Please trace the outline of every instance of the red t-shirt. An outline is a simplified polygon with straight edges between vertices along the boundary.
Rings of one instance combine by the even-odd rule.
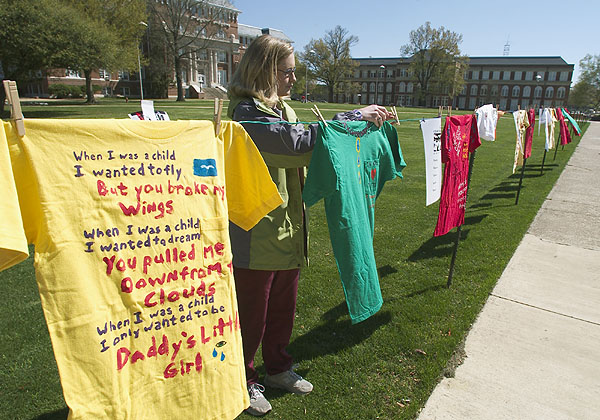
[[[526,130],[524,149],[523,156],[525,160],[531,156],[532,144],[535,122],[535,111],[532,107],[528,112],[528,119],[529,125]]]
[[[560,134],[560,143],[561,145],[565,145],[571,142],[571,137],[564,117],[560,108],[556,108],[556,112],[558,120],[559,120]]]
[[[440,236],[446,234],[453,228],[463,224],[465,211],[469,164],[469,154],[481,145],[475,115],[470,115],[447,117],[442,135],[442,161],[445,165],[437,225],[434,231],[434,236]]]

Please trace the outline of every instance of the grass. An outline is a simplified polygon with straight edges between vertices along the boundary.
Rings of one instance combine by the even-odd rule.
[[[404,171],[404,179],[391,181],[385,187],[376,205],[374,246],[384,303],[380,312],[362,323],[351,326],[330,242],[322,202],[311,208],[310,267],[304,270],[301,277],[295,329],[289,349],[298,364],[297,371],[316,386],[310,395],[301,397],[267,389],[266,396],[274,407],[269,419],[410,419],[415,418],[442,375],[451,375],[464,338],[505,267],[579,141],[577,136],[570,145],[547,154],[543,176],[540,170],[545,140],[535,132],[532,157],[527,162],[518,206],[514,203],[521,172],[512,175],[515,133],[512,116],[507,114],[499,121],[496,142],[484,142],[476,154],[468,198],[466,217],[451,287],[446,287],[449,264],[457,229],[442,237],[432,238],[439,204],[425,207],[425,177],[423,143],[418,121],[402,122],[397,129],[407,166]],[[67,413],[41,308],[31,259],[0,274],[4,292],[0,313],[0,419],[66,419]],[[96,105],[72,105],[23,106],[25,118],[121,118],[139,108],[135,102],[108,100]],[[167,111],[172,119],[212,119],[212,102],[192,100],[180,105],[171,101],[157,101],[154,108]],[[434,116],[435,110],[401,108],[400,119]],[[336,104],[318,104],[326,118],[353,106]],[[302,121],[314,120],[308,104],[292,103]],[[259,356],[257,360],[259,371],[265,373]],[[251,419],[247,414],[241,414],[239,420]]]

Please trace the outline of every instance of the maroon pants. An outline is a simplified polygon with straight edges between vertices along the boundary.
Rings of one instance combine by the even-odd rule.
[[[289,370],[292,365],[292,357],[286,352],[286,347],[289,343],[293,327],[300,269],[269,271],[234,268],[234,272],[243,346],[247,383],[258,383],[258,374],[254,367],[254,358],[262,341],[262,354],[267,374],[274,375]]]

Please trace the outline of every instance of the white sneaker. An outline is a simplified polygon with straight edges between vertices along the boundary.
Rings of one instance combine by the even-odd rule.
[[[293,369],[274,375],[266,375],[264,382],[266,386],[283,389],[289,392],[302,395],[310,393],[313,389],[313,385],[292,370]]]
[[[264,396],[263,393],[266,389],[261,385],[256,383],[248,385],[248,389],[250,400],[250,406],[244,411],[247,413],[254,416],[262,416],[268,413],[272,408],[271,404],[268,401]]]

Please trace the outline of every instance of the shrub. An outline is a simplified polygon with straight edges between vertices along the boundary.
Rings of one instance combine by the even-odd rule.
[[[49,94],[53,97],[60,98],[58,99],[67,98],[80,98],[84,96],[85,92],[85,86],[81,86],[60,84],[53,84],[48,87]]]

